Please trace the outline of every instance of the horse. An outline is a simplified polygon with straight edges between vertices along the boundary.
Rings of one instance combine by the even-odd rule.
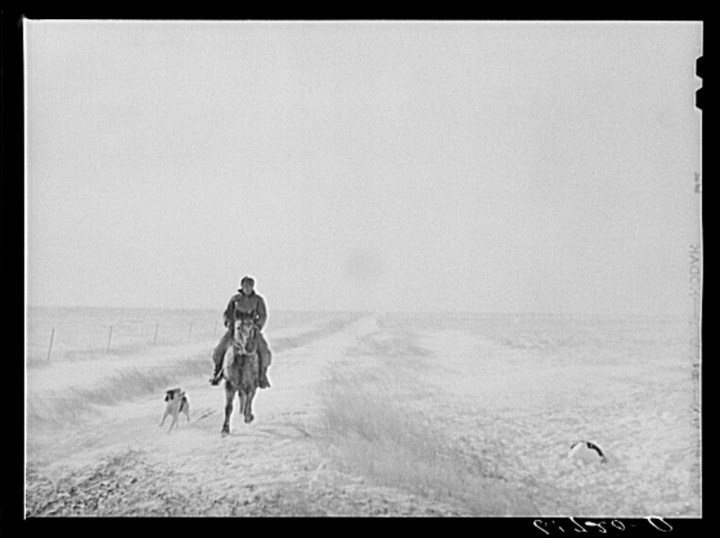
[[[230,431],[230,421],[233,409],[233,400],[236,393],[238,393],[240,404],[240,411],[244,416],[244,423],[251,423],[254,419],[252,412],[252,402],[259,384],[259,360],[257,350],[257,329],[252,318],[248,316],[239,316],[233,323],[233,341],[224,358],[223,370],[225,381],[225,392],[226,398],[224,423],[221,431],[222,435],[228,435]]]

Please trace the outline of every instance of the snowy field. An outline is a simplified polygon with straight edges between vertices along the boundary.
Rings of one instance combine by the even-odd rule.
[[[246,426],[235,409],[231,436],[220,437],[225,391],[208,385],[212,351],[221,331],[215,312],[44,309],[29,311],[26,364],[26,512],[27,516],[389,516],[534,516],[697,517],[701,515],[698,357],[693,356],[687,319],[490,314],[399,314],[271,313],[265,333],[275,356],[268,374],[273,388],[257,393],[254,422]],[[158,426],[164,410],[164,390],[179,386],[187,391],[192,411],[171,434]],[[590,440],[606,451],[608,463],[583,463],[567,458],[569,447],[578,440]]]

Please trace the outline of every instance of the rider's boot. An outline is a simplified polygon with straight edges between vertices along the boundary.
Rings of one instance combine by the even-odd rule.
[[[260,368],[259,383],[259,388],[263,389],[270,388],[270,384],[267,378],[266,372],[266,368]]]
[[[220,382],[223,376],[222,373],[222,368],[217,366],[214,369],[213,375],[211,379],[209,380],[211,385],[215,386],[219,385]]]

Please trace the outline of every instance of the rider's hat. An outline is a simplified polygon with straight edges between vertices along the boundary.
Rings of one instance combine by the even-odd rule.
[[[255,280],[251,277],[249,276],[245,276],[241,279],[240,283],[241,287],[245,282],[251,283],[249,284],[253,285],[255,284]]]

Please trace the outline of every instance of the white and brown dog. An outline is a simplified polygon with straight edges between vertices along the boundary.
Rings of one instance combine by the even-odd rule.
[[[167,403],[166,409],[161,421],[160,426],[162,427],[167,417],[172,415],[172,420],[168,432],[169,433],[178,422],[179,414],[184,413],[187,418],[188,423],[190,419],[189,412],[189,402],[185,392],[179,388],[175,388],[166,391],[166,395],[164,399]]]
[[[607,463],[608,459],[607,454],[595,443],[588,441],[579,441],[572,444],[568,453],[568,457],[573,460],[584,464],[603,463]]]

